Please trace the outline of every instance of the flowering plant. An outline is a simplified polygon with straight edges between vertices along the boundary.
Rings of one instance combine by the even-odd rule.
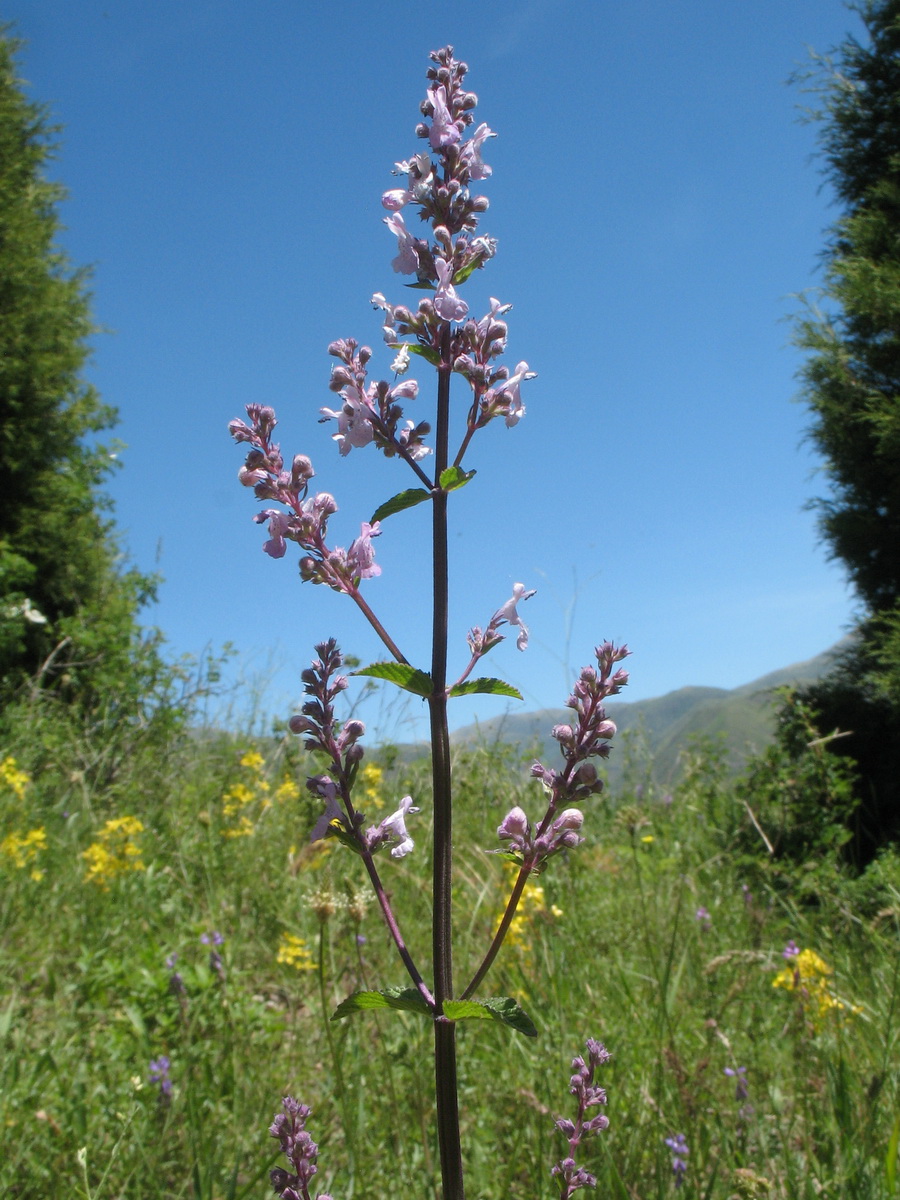
[[[307,699],[289,727],[327,761],[327,770],[307,780],[307,788],[324,806],[311,838],[335,837],[361,858],[412,987],[352,994],[337,1008],[337,1018],[371,1008],[404,1008],[431,1020],[434,1029],[437,1118],[444,1200],[460,1200],[464,1194],[457,1100],[455,1024],[460,1019],[489,1017],[529,1036],[537,1031],[529,1018],[510,997],[473,998],[504,941],[530,877],[556,855],[579,845],[584,816],[579,806],[603,788],[592,759],[606,756],[615,730],[602,705],[628,682],[620,664],[629,651],[605,641],[595,650],[596,666],[583,667],[568,700],[574,719],[553,729],[564,763],[557,769],[536,761],[530,772],[543,788],[543,814],[533,819],[516,805],[496,830],[501,852],[514,864],[515,878],[506,908],[479,967],[461,992],[454,987],[452,957],[452,796],[447,707],[453,697],[476,693],[522,697],[499,678],[471,676],[481,659],[514,627],[518,650],[526,649],[529,635],[518,608],[534,594],[520,582],[485,625],[468,630],[468,661],[456,679],[448,678],[448,505],[451,494],[473,479],[463,463],[477,434],[498,417],[512,428],[526,415],[521,388],[536,375],[524,360],[511,369],[499,362],[506,348],[508,303],[491,298],[489,311],[476,320],[457,290],[496,254],[496,241],[477,230],[489,201],[471,188],[492,175],[483,155],[494,132],[483,122],[472,130],[477,97],[463,86],[467,68],[449,46],[433,53],[417,134],[427,147],[395,167],[406,184],[384,192],[385,224],[396,241],[395,272],[416,278],[409,286],[425,293],[414,309],[376,293],[371,301],[383,315],[383,338],[393,354],[393,382],[368,379],[373,350],[348,337],[331,343],[331,388],[341,403],[320,410],[323,423],[336,422],[333,438],[342,457],[368,446],[407,465],[418,485],[398,492],[378,508],[347,549],[328,543],[328,522],[339,506],[329,492],[310,493],[314,466],[300,453],[287,466],[273,435],[277,422],[273,409],[253,403],[229,428],[234,439],[248,448],[239,478],[265,505],[254,518],[269,529],[263,550],[273,558],[284,557],[289,541],[299,546],[301,578],[350,596],[385,645],[391,660],[371,664],[355,673],[386,681],[425,699],[429,707],[434,815],[433,978],[427,982],[407,947],[375,859],[380,850],[400,859],[414,850],[414,798],[405,795],[393,813],[368,828],[355,796],[365,728],[361,720],[338,721],[334,702],[348,686],[339,647],[332,638],[316,646],[317,657],[301,675]],[[390,516],[424,502],[432,506],[432,659],[427,671],[411,664],[360,589],[380,574],[373,545]],[[277,1193],[305,1197],[316,1148],[299,1129],[309,1111],[289,1097],[272,1133],[280,1138],[295,1171],[272,1173]],[[419,383],[405,376],[414,357],[438,373],[433,445],[427,445],[433,423],[405,417],[405,406],[419,397]],[[578,1125],[568,1134],[573,1150],[581,1136],[605,1127],[605,1116],[584,1124],[584,1107],[601,1102],[601,1088],[580,1095]],[[455,376],[469,389],[465,419],[459,431],[451,430],[450,391]],[[556,1169],[563,1196],[593,1181],[588,1171],[576,1176],[568,1158]],[[429,239],[408,228],[404,211],[412,208],[430,230]],[[585,1086],[607,1051],[591,1041]],[[451,433],[459,439],[451,454]]]

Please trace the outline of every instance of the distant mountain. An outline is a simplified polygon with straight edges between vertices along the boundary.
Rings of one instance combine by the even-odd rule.
[[[653,762],[653,774],[662,784],[674,776],[679,754],[689,737],[700,735],[723,738],[731,767],[737,771],[749,752],[771,742],[774,733],[773,692],[777,687],[810,683],[824,676],[847,643],[846,638],[831,649],[811,659],[772,672],[752,682],[730,690],[707,687],[684,687],[660,697],[638,702],[611,701],[606,708],[619,729],[611,757],[606,764],[609,781],[614,784],[630,754],[645,755]],[[450,736],[456,745],[507,743],[536,754],[552,765],[559,756],[558,744],[548,734],[553,725],[571,720],[571,710],[560,708],[520,714],[510,713],[460,728]]]

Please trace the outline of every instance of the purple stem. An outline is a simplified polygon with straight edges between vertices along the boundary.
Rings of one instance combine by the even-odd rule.
[[[439,489],[433,492],[433,591],[432,694],[428,699],[430,714],[434,816],[433,933],[433,955],[437,1017],[435,1021],[435,1083],[443,1200],[465,1200],[459,1127],[455,1033],[455,1024],[442,1018],[442,1003],[453,996],[452,971],[452,797],[446,685],[449,592],[447,530],[447,493]],[[451,331],[449,323],[442,324],[438,380],[435,458],[435,478],[439,480],[448,460],[451,362]]]
[[[364,851],[362,856],[386,924],[400,956],[413,982],[431,1011],[434,1012],[436,1007],[435,999],[425,983],[413,960],[402,936],[388,897],[381,881],[371,853]]]
[[[408,661],[394,642],[361,594],[355,587],[354,590],[348,593],[360,609],[391,654],[398,662],[408,665]]]
[[[486,954],[474,976],[461,995],[460,999],[468,999],[479,985],[488,972],[501,948],[510,925],[514,917],[526,883],[532,871],[532,866],[526,862],[521,868],[497,931]]]

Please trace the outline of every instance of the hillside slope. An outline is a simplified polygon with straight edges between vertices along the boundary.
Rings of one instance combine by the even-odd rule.
[[[808,683],[824,675],[845,645],[843,641],[818,656],[769,673],[732,690],[688,685],[660,697],[637,702],[613,701],[608,704],[609,715],[616,722],[619,734],[607,766],[610,783],[615,783],[630,752],[652,759],[654,777],[662,784],[674,775],[680,750],[691,736],[722,737],[731,767],[737,771],[748,753],[768,743],[773,737],[773,691],[780,686]],[[558,757],[558,747],[548,733],[555,724],[571,720],[571,710],[561,708],[525,713],[509,713],[458,729],[451,736],[454,745],[505,743],[542,757],[551,765]]]

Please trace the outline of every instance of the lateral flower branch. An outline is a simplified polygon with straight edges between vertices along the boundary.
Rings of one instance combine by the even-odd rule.
[[[535,594],[520,582],[487,623],[467,632],[469,659],[453,682],[448,682],[448,596],[447,514],[450,496],[475,476],[463,465],[475,437],[497,418],[513,429],[525,415],[522,386],[536,376],[526,361],[504,366],[510,304],[491,297],[488,312],[476,319],[458,290],[496,254],[496,241],[478,230],[489,201],[472,187],[492,176],[483,154],[495,132],[473,118],[478,98],[463,85],[468,69],[449,46],[432,53],[416,134],[425,147],[394,167],[403,184],[383,193],[384,222],[397,247],[391,266],[422,294],[416,306],[392,303],[379,291],[371,299],[382,321],[393,381],[369,379],[373,350],[349,337],[331,342],[333,407],[321,406],[320,421],[335,424],[334,441],[341,457],[370,446],[409,468],[416,483],[379,506],[346,549],[329,543],[328,523],[339,508],[330,492],[309,493],[315,473],[309,457],[298,453],[287,466],[273,435],[278,421],[272,408],[254,403],[228,427],[235,440],[248,448],[238,479],[264,505],[253,518],[269,530],[262,549],[273,558],[284,558],[289,541],[299,546],[300,579],[349,595],[379,636],[394,661],[371,664],[356,673],[382,679],[424,698],[429,703],[434,814],[432,950],[433,983],[426,983],[405,942],[374,857],[384,849],[396,860],[414,851],[408,824],[419,810],[409,795],[401,798],[394,813],[371,826],[353,797],[366,729],[360,720],[338,721],[334,702],[348,686],[340,650],[333,638],[316,646],[317,657],[302,675],[307,700],[289,725],[311,751],[327,759],[326,770],[308,779],[306,788],[324,805],[311,838],[335,837],[362,858],[395,946],[413,987],[354,994],[339,1006],[335,1019],[369,1008],[398,1008],[423,1014],[433,1020],[438,1138],[444,1200],[464,1200],[457,1092],[455,1028],[457,1020],[489,1016],[528,1036],[537,1032],[528,1016],[509,998],[470,999],[499,952],[529,875],[555,855],[580,844],[583,813],[575,806],[601,790],[591,758],[607,756],[615,728],[602,703],[623,688],[628,674],[617,665],[629,652],[606,641],[596,649],[597,666],[583,668],[568,702],[576,718],[552,730],[565,760],[561,770],[534,764],[531,775],[543,784],[546,811],[534,825],[518,806],[504,818],[497,835],[521,867],[499,928],[468,988],[454,1000],[452,949],[452,797],[447,706],[450,698],[474,692],[518,697],[514,688],[495,678],[470,678],[479,661],[514,628],[518,650],[526,650],[529,635],[518,606]],[[373,546],[389,517],[423,502],[432,505],[432,657],[428,671],[411,665],[360,589],[381,574]],[[317,1150],[302,1127],[309,1110],[290,1098],[273,1128],[294,1168],[293,1174],[279,1170],[273,1181],[280,1195],[306,1199]],[[433,420],[406,416],[407,406],[420,402],[420,384],[406,375],[414,359],[438,375]],[[457,428],[451,421],[450,394],[454,375],[464,382],[469,402]],[[406,224],[408,211],[416,211],[429,236],[419,236]],[[566,1187],[585,1186],[564,1163]]]

